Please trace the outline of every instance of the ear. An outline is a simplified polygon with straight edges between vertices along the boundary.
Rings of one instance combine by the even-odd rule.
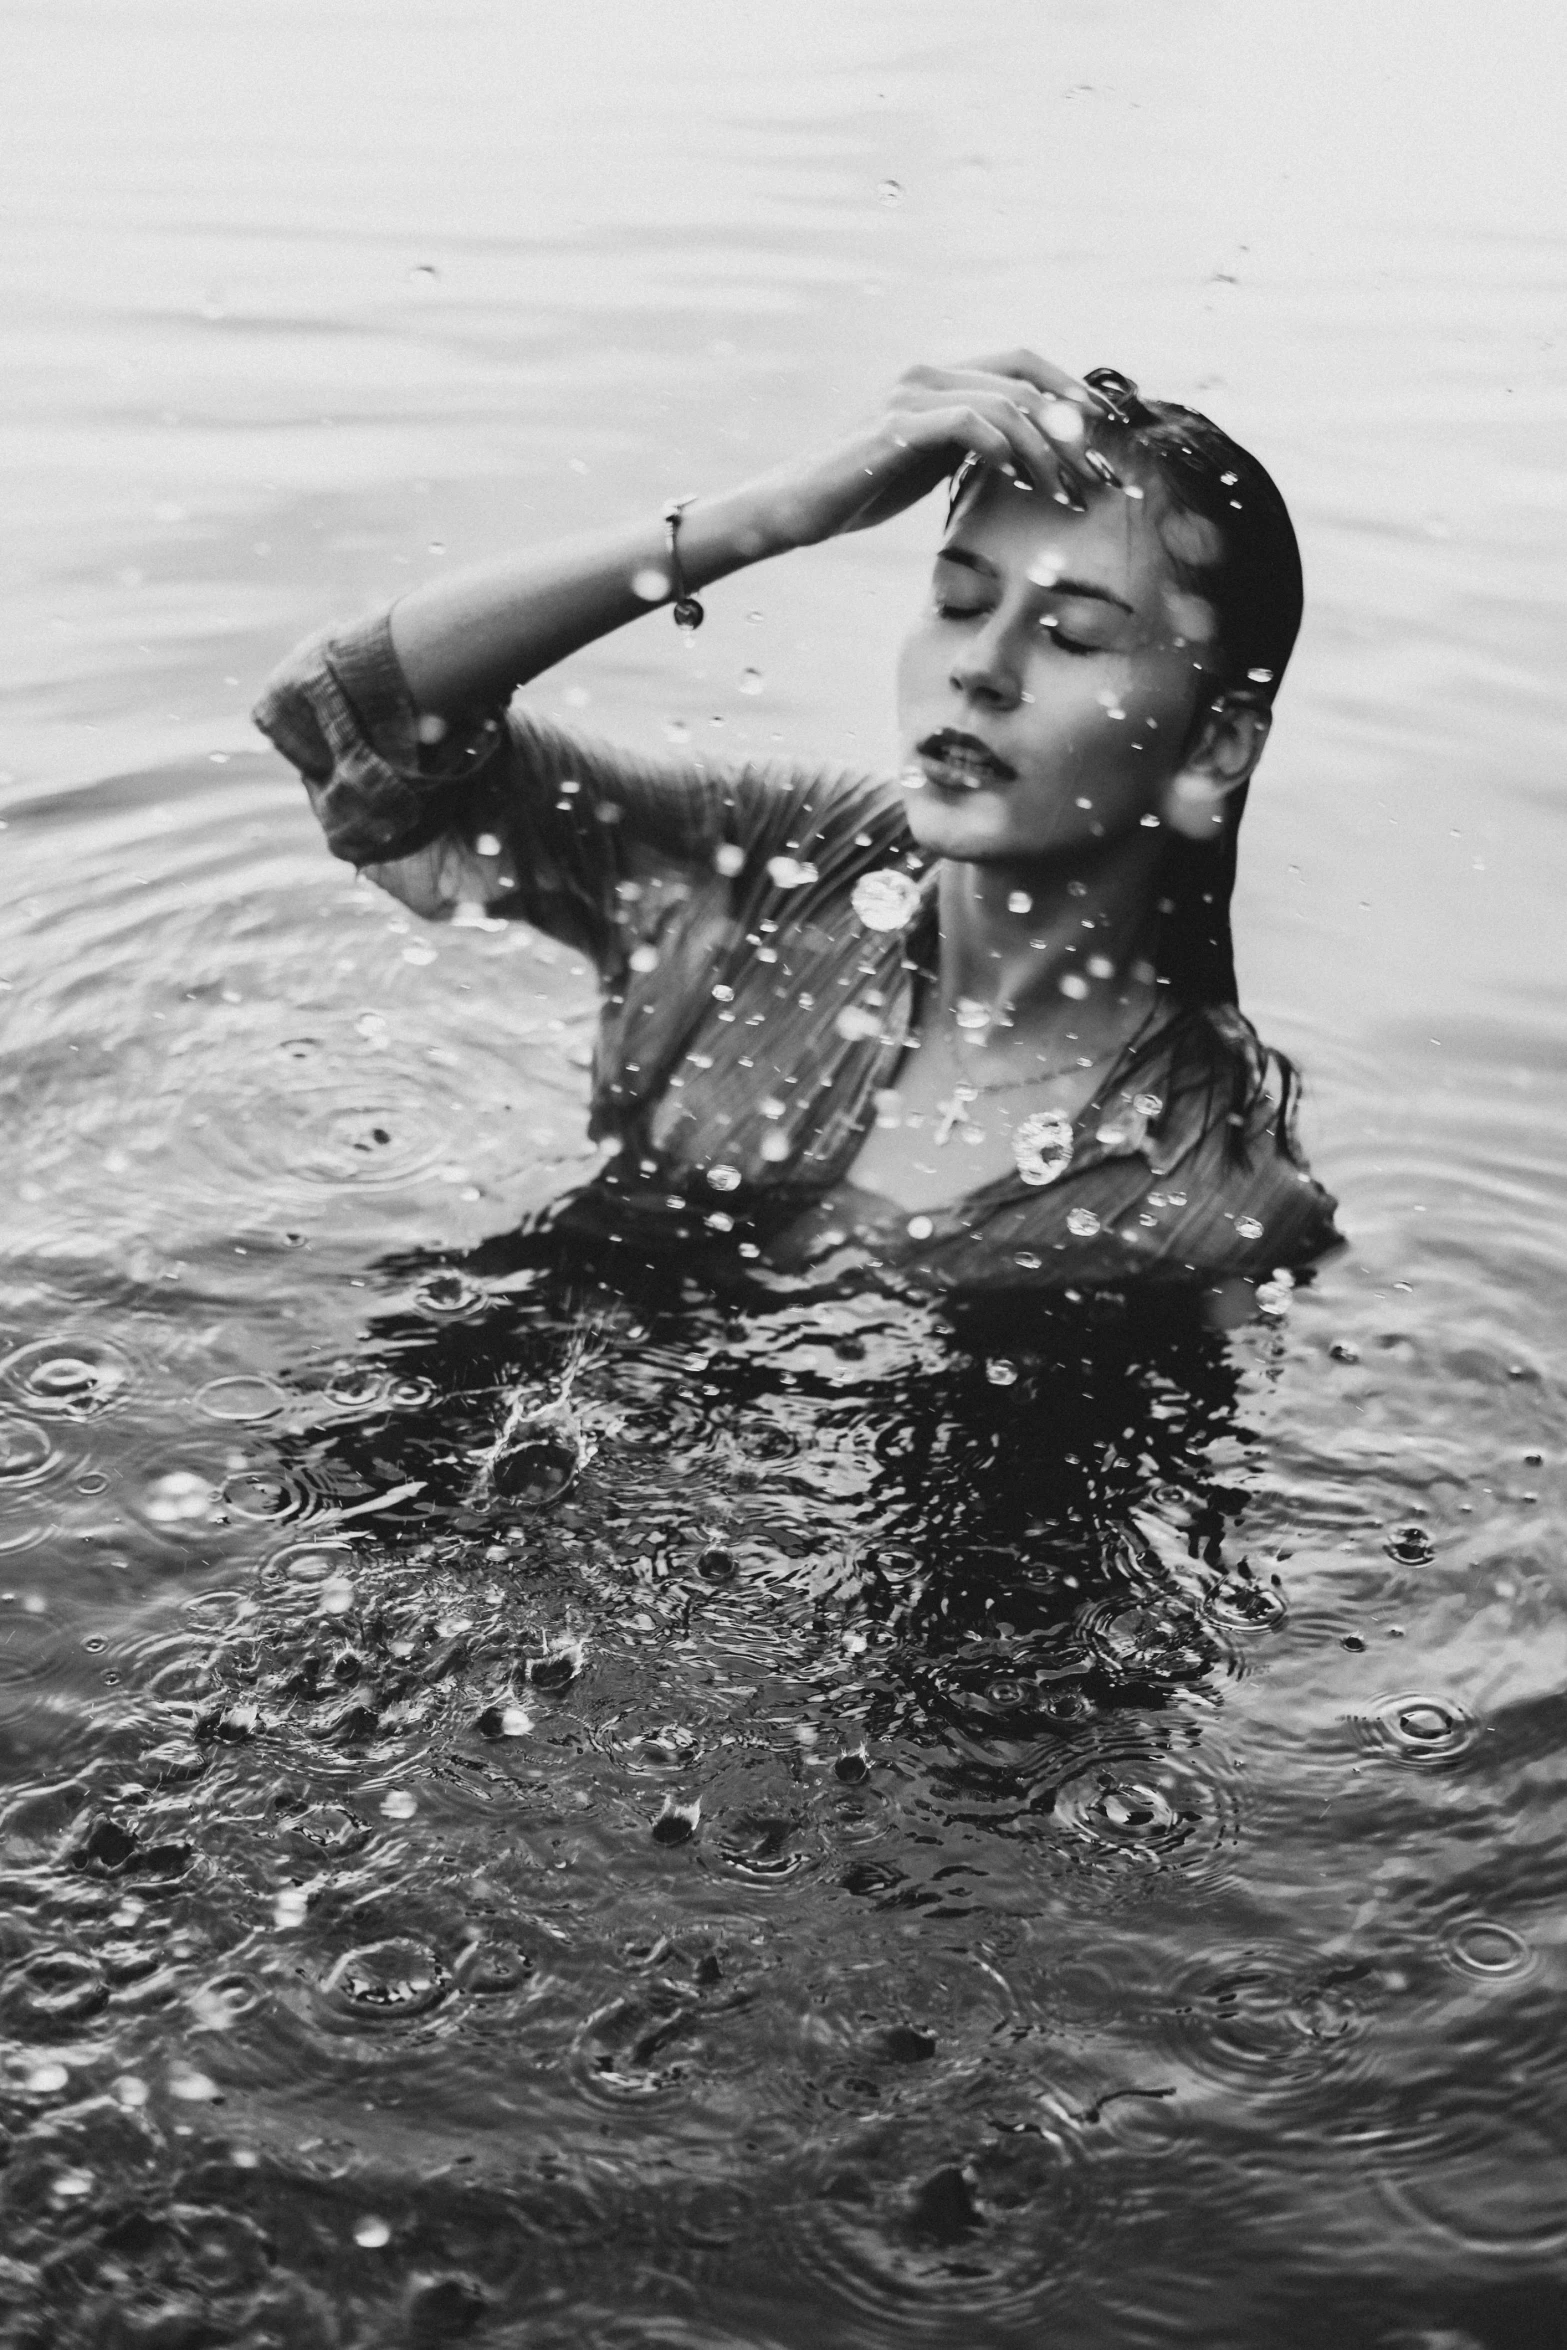
[[[1248,781],[1260,758],[1271,727],[1271,709],[1259,699],[1241,692],[1221,695],[1203,715],[1182,765],[1164,786],[1158,812],[1168,826],[1197,841],[1214,841],[1225,822],[1225,805],[1231,794]]]

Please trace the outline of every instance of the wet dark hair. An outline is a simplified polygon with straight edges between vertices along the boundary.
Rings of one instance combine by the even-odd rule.
[[[1115,370],[1099,368],[1083,379],[1103,397],[1110,416],[1090,437],[1090,450],[1103,439],[1107,455],[1158,478],[1171,512],[1209,522],[1218,536],[1217,553],[1205,559],[1184,553],[1166,537],[1166,553],[1179,583],[1213,607],[1217,624],[1215,697],[1240,690],[1271,708],[1296,640],[1304,603],[1299,545],[1283,497],[1260,462],[1202,414],[1173,403],[1143,400],[1135,385]],[[1171,832],[1158,879],[1162,919],[1155,967],[1179,1000],[1190,1006],[1238,1008],[1230,916],[1238,837],[1249,785],[1227,797],[1223,822],[1211,844]],[[1193,740],[1208,710],[1202,706],[1194,719]]]
[[[1302,568],[1297,538],[1283,496],[1261,463],[1204,415],[1175,403],[1144,399],[1133,381],[1111,368],[1095,368],[1083,378],[1104,404],[1079,461],[1103,483],[1120,490],[1135,475],[1158,480],[1169,518],[1190,517],[1212,526],[1211,531],[1161,532],[1168,560],[1181,587],[1209,604],[1216,617],[1208,682],[1193,719],[1190,748],[1216,699],[1240,692],[1270,709],[1293,649],[1303,610]],[[1228,794],[1212,841],[1199,841],[1168,829],[1155,892],[1160,918],[1154,968],[1184,1018],[1183,1060],[1230,1120],[1235,1152],[1242,1154],[1241,1132],[1270,1093],[1277,1099],[1279,1136],[1290,1149],[1298,1075],[1286,1056],[1265,1050],[1239,1009],[1230,912],[1248,783]],[[970,464],[953,477],[954,506],[973,469]]]

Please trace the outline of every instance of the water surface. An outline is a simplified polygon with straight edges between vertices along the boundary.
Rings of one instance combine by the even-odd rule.
[[[3,881],[6,1251],[0,1278],[2,2340],[25,2343],[1030,2344],[1546,2344],[1567,2304],[1563,2144],[1562,1089],[1563,43],[1557,11],[976,1],[765,11],[665,0],[566,11],[356,0],[15,0],[0,12],[7,58]],[[1285,1317],[1200,1349],[1095,1322],[995,1339],[877,1297],[759,1306],[517,1237],[591,1166],[581,1130],[592,994],[573,957],[515,930],[425,931],[324,856],[296,786],[244,715],[286,645],[444,565],[720,482],[831,429],[904,363],[1023,340],[1210,408],[1276,471],[1301,524],[1309,617],[1248,822],[1236,927],[1247,1008],[1308,1070],[1307,1140],[1351,1243]],[[654,619],[543,680],[542,705],[627,740],[886,757],[891,654],[935,521],[922,515],[719,588],[694,648]],[[555,1408],[505,1485],[485,1464],[509,1413]]]

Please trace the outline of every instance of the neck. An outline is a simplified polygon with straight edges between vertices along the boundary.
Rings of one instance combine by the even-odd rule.
[[[1155,998],[1151,956],[1157,920],[1154,889],[1162,836],[1137,835],[1101,857],[1068,865],[1055,861],[996,863],[942,862],[939,879],[941,1005],[947,1021],[972,1004],[988,1009],[989,1023],[971,1029],[959,1020],[959,1032],[1040,1055],[1093,1054],[1120,1041],[1146,1016]]]

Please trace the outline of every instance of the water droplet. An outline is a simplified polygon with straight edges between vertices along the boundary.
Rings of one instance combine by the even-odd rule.
[[[143,1505],[147,1517],[157,1524],[174,1526],[200,1524],[209,1521],[217,1508],[218,1495],[206,1479],[194,1472],[174,1470],[154,1479],[148,1487]]]
[[[564,1690],[581,1674],[585,1660],[584,1644],[577,1635],[566,1633],[553,1637],[542,1654],[528,1662],[525,1675],[533,1687],[549,1692]]]
[[[757,668],[748,666],[741,671],[738,682],[740,691],[748,695],[758,695],[764,690],[764,674]]]
[[[854,912],[867,929],[879,932],[890,932],[904,927],[918,907],[920,894],[917,884],[907,875],[893,869],[883,869],[863,875],[855,884],[850,897]]]
[[[196,1407],[208,1418],[229,1422],[257,1422],[273,1417],[283,1408],[285,1397],[269,1379],[240,1375],[212,1380],[200,1389],[195,1398]]]
[[[1450,1718],[1443,1707],[1436,1703],[1415,1702],[1401,1709],[1396,1716],[1396,1726],[1401,1736],[1421,1744],[1444,1740],[1449,1736],[1452,1726]]]
[[[1017,1382],[1018,1372],[1016,1364],[1007,1358],[989,1358],[985,1367],[988,1383],[999,1386],[1009,1386]]]
[[[180,2065],[171,2068],[168,2080],[169,2092],[177,2099],[187,2102],[212,2102],[221,2095],[217,2083],[208,2075],[193,2067]]]
[[[1337,1340],[1332,1342],[1328,1350],[1331,1359],[1337,1362],[1349,1364],[1357,1363],[1361,1360],[1359,1348],[1349,1340]]]
[[[710,1187],[722,1193],[729,1193],[739,1188],[742,1178],[739,1170],[728,1164],[717,1164],[708,1169],[706,1179]]]
[[[1064,1173],[1072,1159],[1075,1139],[1071,1118],[1060,1109],[1048,1109],[1033,1114],[1021,1121],[1012,1135],[1014,1158],[1020,1180],[1031,1187],[1042,1187],[1054,1182]]]
[[[791,1156],[792,1146],[786,1134],[775,1129],[763,1136],[759,1148],[759,1155],[765,1161],[772,1164],[782,1163]]]
[[[1042,1269],[1042,1259],[1036,1252],[1029,1250],[1016,1251],[1014,1261],[1019,1267],[1027,1271]]]
[[[334,2003],[355,2013],[402,2017],[426,2013],[446,1996],[452,1987],[452,1975],[432,1950],[412,1937],[395,1937],[353,1949],[337,1961],[326,1978],[324,1989]]]
[[[467,1314],[485,1303],[485,1291],[455,1271],[444,1271],[433,1275],[419,1285],[414,1294],[414,1303],[422,1312],[445,1319]],[[463,1171],[458,1169],[451,1174],[441,1169],[442,1180],[460,1179]]]
[[[835,1028],[839,1036],[848,1042],[867,1041],[878,1036],[881,1029],[881,1018],[874,1012],[861,1007],[849,1006],[836,1017]]]
[[[256,1469],[239,1472],[225,1481],[217,1498],[232,1515],[250,1522],[279,1520],[295,1514],[301,1505],[302,1492],[286,1472]]]
[[[570,1407],[560,1399],[529,1412],[519,1396],[481,1472],[481,1480],[494,1492],[529,1509],[546,1507],[562,1498],[575,1479],[589,1450]]]
[[[733,878],[744,870],[746,859],[744,850],[739,844],[725,842],[714,851],[713,863],[715,870],[724,878]]]
[[[1416,1692],[1392,1696],[1379,1702],[1372,1725],[1382,1742],[1402,1760],[1421,1766],[1445,1763],[1463,1754],[1474,1742],[1477,1726],[1454,1700]]]
[[[652,1839],[666,1846],[679,1845],[691,1839],[699,1825],[701,1805],[699,1797],[686,1804],[668,1798],[651,1828]]]
[[[1268,667],[1254,667],[1248,670],[1247,675],[1249,681],[1261,684],[1272,683],[1274,674]]]
[[[1483,1979],[1499,1979],[1524,1973],[1531,1964],[1532,1954],[1526,1941],[1510,1927],[1487,1920],[1469,1920],[1454,1928],[1449,1936],[1448,1948],[1453,1958],[1466,1972]]]
[[[367,2249],[381,2249],[389,2243],[392,2230],[384,2219],[367,2214],[356,2223],[353,2233],[356,2244]]]
[[[65,2088],[69,2080],[68,2069],[62,2063],[46,2062],[33,2066],[25,2076],[25,2087],[34,2094],[53,2094]]]
[[[781,890],[790,890],[814,883],[818,878],[818,869],[814,864],[788,855],[779,855],[768,860],[767,870],[775,885]]]
[[[1018,914],[1026,914],[1033,909],[1033,899],[1029,892],[1019,889],[1009,893],[1007,903],[1009,911]]]
[[[1387,1555],[1402,1563],[1416,1565],[1428,1564],[1435,1558],[1435,1547],[1427,1530],[1416,1523],[1396,1528],[1384,1546]]]
[[[322,1803],[311,1805],[288,1819],[288,1833],[318,1850],[336,1855],[359,1851],[369,1841],[371,1830],[358,1815],[341,1804]],[[288,1890],[303,1895],[303,1889],[295,1887]]]
[[[1071,401],[1059,398],[1046,398],[1038,411],[1041,428],[1052,441],[1068,446],[1075,446],[1085,438],[1085,423],[1080,409]]]
[[[641,600],[651,605],[659,604],[668,596],[671,584],[669,577],[663,570],[653,566],[643,566],[633,573],[631,583],[633,593]]]
[[[1092,1238],[1101,1231],[1101,1221],[1095,1212],[1079,1206],[1069,1211],[1066,1219],[1068,1231],[1076,1238]]]
[[[381,1813],[389,1819],[404,1820],[413,1817],[417,1810],[417,1798],[410,1790],[395,1787],[385,1795],[380,1806]]]
[[[112,1347],[86,1340],[64,1343],[45,1339],[21,1347],[0,1362],[0,1375],[27,1408],[38,1415],[80,1419],[96,1416],[112,1408],[128,1390],[130,1377],[129,1366]]]
[[[1058,982],[1059,992],[1067,998],[1080,1001],[1086,998],[1090,992],[1090,984],[1086,978],[1076,973],[1065,973]]]
[[[887,177],[878,183],[876,192],[878,201],[885,207],[894,207],[901,203],[905,193],[903,185],[895,178]]]
[[[1263,1238],[1264,1227],[1257,1218],[1250,1216],[1241,1216],[1236,1218],[1235,1229],[1238,1238],[1250,1242]]]

